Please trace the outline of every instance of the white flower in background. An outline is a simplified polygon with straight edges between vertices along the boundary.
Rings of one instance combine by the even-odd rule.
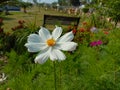
[[[96,33],[98,32],[98,29],[96,27],[92,27],[90,30],[91,32]]]
[[[2,82],[7,79],[7,78],[3,72],[0,76],[0,82]]]
[[[81,5],[80,7],[81,9],[85,8],[85,5]]]
[[[28,49],[29,52],[41,52],[36,56],[35,61],[35,63],[39,63],[42,64],[47,61],[48,58],[50,58],[50,60],[54,61],[56,60],[61,61],[66,59],[66,57],[62,51],[61,53],[61,50],[66,51],[72,51],[76,49],[77,43],[73,42],[72,41],[74,37],[73,33],[72,32],[72,31],[65,34],[66,35],[61,36],[62,32],[62,28],[61,27],[57,27],[56,25],[56,27],[53,31],[51,35],[50,33],[46,28],[42,27],[41,28],[39,31],[39,34],[30,34],[28,37],[27,43],[25,45]]]

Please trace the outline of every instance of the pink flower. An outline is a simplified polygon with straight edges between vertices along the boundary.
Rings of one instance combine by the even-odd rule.
[[[97,42],[95,41],[93,42],[91,42],[90,45],[92,47],[97,45]]]
[[[90,45],[91,47],[96,46],[102,45],[104,43],[100,40],[96,41],[94,41],[90,43]]]
[[[100,45],[104,43],[100,40],[98,40],[97,43],[97,45]]]

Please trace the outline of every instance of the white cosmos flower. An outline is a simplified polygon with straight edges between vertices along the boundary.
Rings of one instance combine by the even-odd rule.
[[[39,34],[31,34],[28,36],[27,43],[25,45],[28,49],[29,52],[41,52],[36,56],[35,61],[35,63],[39,63],[42,64],[47,61],[48,58],[51,58],[49,59],[53,61],[56,60],[60,60],[58,61],[65,60],[66,58],[66,57],[62,51],[60,50],[67,51],[72,51],[76,49],[77,43],[73,42],[72,41],[74,37],[73,33],[72,32],[72,31],[65,34],[66,35],[61,36],[62,32],[62,28],[60,27],[55,26],[57,27],[53,30],[52,35],[47,29],[43,27],[41,27],[40,31],[39,29]]]
[[[7,78],[4,73],[2,73],[0,78],[0,82],[2,82],[7,79]]]

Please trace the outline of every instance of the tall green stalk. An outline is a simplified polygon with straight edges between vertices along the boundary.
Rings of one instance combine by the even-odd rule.
[[[53,62],[54,68],[54,86],[55,90],[57,90],[56,77],[56,64],[55,66],[56,62],[55,61]]]
[[[60,78],[60,87],[61,89],[62,81],[62,66],[60,62],[60,74],[59,72]]]

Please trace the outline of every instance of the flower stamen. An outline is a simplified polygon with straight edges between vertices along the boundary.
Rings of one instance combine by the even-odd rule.
[[[54,39],[48,39],[47,41],[47,45],[50,46],[54,46],[56,42],[55,41]]]

